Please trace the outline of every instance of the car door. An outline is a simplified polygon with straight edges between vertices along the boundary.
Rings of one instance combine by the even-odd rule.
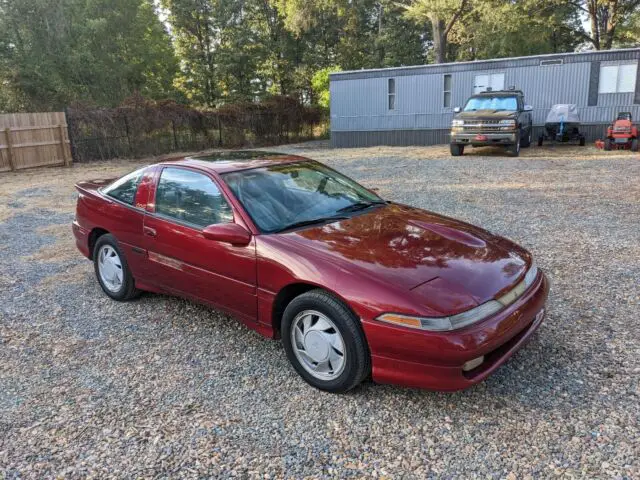
[[[154,283],[164,289],[215,305],[252,321],[257,318],[256,253],[254,238],[247,246],[238,246],[207,239],[202,235],[202,228],[213,224],[234,222],[234,216],[240,224],[241,219],[237,216],[213,178],[204,172],[180,166],[164,166],[160,173],[153,197],[144,219],[145,247],[148,252],[148,262]]]

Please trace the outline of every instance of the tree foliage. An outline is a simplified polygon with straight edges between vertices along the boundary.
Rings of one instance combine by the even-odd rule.
[[[137,92],[151,99],[167,98],[208,110],[232,103],[257,102],[275,95],[286,95],[306,104],[327,105],[329,70],[346,70],[572,51],[587,48],[599,49],[640,44],[640,0],[227,0],[0,0],[0,111],[57,109],[76,103],[112,107]]]
[[[172,81],[178,66],[169,35],[157,16],[153,5],[146,0],[0,0],[0,80],[3,85],[0,100],[10,109],[34,109],[39,110],[58,109],[75,102],[93,103],[99,105],[116,105],[135,90],[151,98],[169,97],[173,91]]]

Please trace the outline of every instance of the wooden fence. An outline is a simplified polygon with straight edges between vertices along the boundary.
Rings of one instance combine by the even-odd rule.
[[[6,114],[0,115],[0,171],[10,171],[42,166],[70,165],[72,161],[70,144],[65,113],[61,112],[47,112],[43,113]]]

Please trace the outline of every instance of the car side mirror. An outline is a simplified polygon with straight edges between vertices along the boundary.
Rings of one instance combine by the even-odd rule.
[[[460,113],[461,109],[460,107],[455,107],[453,110],[454,113]]]
[[[532,111],[533,109],[534,108],[530,105],[525,105],[524,107],[524,111]]]
[[[245,246],[249,244],[251,240],[251,233],[244,227],[235,223],[223,223],[206,226],[202,231],[202,234],[206,239],[230,244],[238,246]]]

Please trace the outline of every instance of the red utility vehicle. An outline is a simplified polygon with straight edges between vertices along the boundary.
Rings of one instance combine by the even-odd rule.
[[[638,128],[632,124],[632,116],[630,112],[621,112],[613,124],[607,128],[607,137],[604,142],[604,150],[621,149],[629,149],[637,153],[639,147],[638,142]]]
[[[79,250],[94,262],[97,279],[106,294],[116,300],[129,300],[142,291],[179,295],[224,310],[267,337],[281,339],[292,366],[311,385],[332,392],[346,392],[371,374],[374,381],[440,390],[460,390],[482,381],[524,344],[543,322],[549,283],[527,251],[508,240],[471,225],[416,208],[387,201],[325,165],[302,157],[256,152],[235,152],[150,165],[114,181],[89,181],[76,184],[79,195],[73,230]]]

